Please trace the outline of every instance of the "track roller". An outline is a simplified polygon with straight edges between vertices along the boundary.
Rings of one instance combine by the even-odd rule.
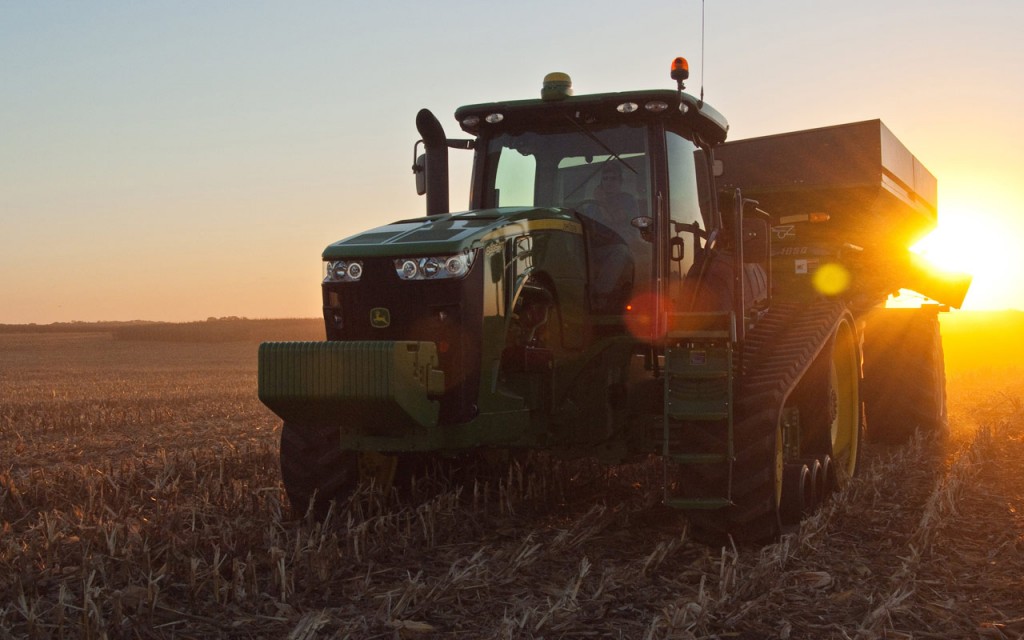
[[[837,487],[837,483],[835,475],[835,468],[832,462],[832,458],[828,455],[824,455],[820,460],[821,470],[821,483],[820,502],[825,503]]]
[[[783,524],[795,524],[812,508],[814,497],[814,480],[807,464],[801,463],[789,463],[784,466],[782,484],[782,498],[779,506],[780,516]]]
[[[817,509],[827,498],[825,490],[823,468],[821,461],[815,458],[806,460],[805,463],[809,470],[811,481],[812,492],[809,507],[804,513],[805,516]]]

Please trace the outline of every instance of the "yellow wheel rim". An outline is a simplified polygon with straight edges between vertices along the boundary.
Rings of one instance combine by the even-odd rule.
[[[830,371],[831,440],[833,461],[836,466],[837,481],[842,484],[856,472],[860,434],[859,362],[855,333],[849,323],[844,321],[837,330],[834,340]]]

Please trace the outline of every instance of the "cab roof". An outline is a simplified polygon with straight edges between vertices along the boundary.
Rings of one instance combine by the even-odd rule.
[[[463,106],[456,110],[455,117],[464,131],[478,136],[491,131],[526,131],[570,120],[584,124],[600,121],[625,123],[658,120],[676,120],[687,125],[709,144],[716,145],[725,141],[729,126],[725,117],[711,106],[691,95],[668,89],[658,89],[570,96],[555,100],[534,99],[485,103]]]

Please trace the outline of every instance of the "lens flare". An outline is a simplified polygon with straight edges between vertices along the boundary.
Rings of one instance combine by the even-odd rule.
[[[816,290],[821,293],[828,296],[835,296],[845,291],[850,286],[850,274],[848,270],[840,264],[834,263],[827,263],[818,268],[813,275],[813,284]]]

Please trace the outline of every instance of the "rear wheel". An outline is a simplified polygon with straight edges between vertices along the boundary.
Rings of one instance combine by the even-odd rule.
[[[865,382],[865,409],[869,427],[868,434],[874,440],[890,443],[905,443],[918,429],[927,435],[943,437],[948,433],[944,357],[937,314],[931,308],[917,309],[880,309],[869,317],[865,331],[864,360]]]

